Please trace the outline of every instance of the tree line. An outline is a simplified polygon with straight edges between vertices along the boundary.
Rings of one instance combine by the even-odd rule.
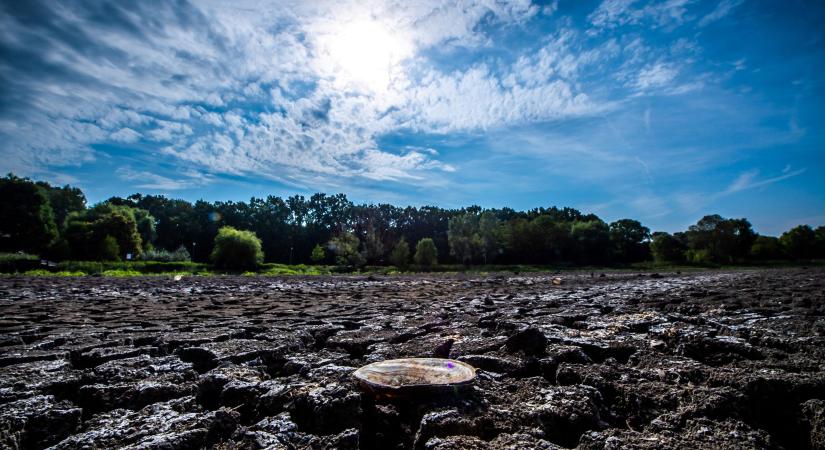
[[[619,265],[652,260],[665,263],[703,263],[730,264],[749,261],[825,258],[825,227],[798,226],[777,237],[757,235],[746,218],[732,219],[714,215],[705,216],[682,233],[653,232],[633,218],[607,223],[594,214],[585,214],[573,208],[543,207],[520,212],[510,208],[484,209],[477,205],[453,210],[433,206],[399,207],[388,204],[354,204],[344,194],[255,198],[247,202],[190,202],[158,195],[133,194],[125,198],[115,197],[88,207],[82,190],[68,185],[61,187],[10,175],[0,179],[0,251],[33,253],[52,260],[190,259],[197,262],[210,262],[220,230],[225,227],[251,232],[259,242],[261,262],[337,264],[357,267],[365,265],[452,264]]]

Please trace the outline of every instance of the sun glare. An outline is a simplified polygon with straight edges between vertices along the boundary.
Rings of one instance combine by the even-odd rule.
[[[386,90],[393,79],[393,73],[400,61],[409,56],[411,49],[409,45],[381,23],[370,20],[352,22],[342,27],[339,31],[328,36],[328,41],[326,47],[335,72],[336,78],[342,81],[355,83],[372,90]]]

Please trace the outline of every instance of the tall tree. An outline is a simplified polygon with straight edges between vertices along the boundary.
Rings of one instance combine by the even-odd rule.
[[[647,259],[649,255],[649,250],[648,241],[650,237],[650,230],[638,221],[630,219],[621,219],[610,224],[610,239],[612,246],[615,260],[622,262],[638,262]]]
[[[812,258],[815,254],[816,240],[816,235],[813,229],[807,225],[800,225],[787,231],[780,236],[780,241],[786,252],[789,257],[796,260]]]
[[[22,178],[10,174],[0,180],[0,249],[7,251],[23,251],[37,253],[44,251],[58,237],[58,230],[55,221],[54,214],[49,202],[46,190],[28,179]]]

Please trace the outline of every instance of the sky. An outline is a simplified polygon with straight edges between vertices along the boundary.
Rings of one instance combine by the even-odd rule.
[[[748,218],[757,232],[776,235],[798,224],[825,225],[825,2],[736,0],[590,1],[326,1],[178,0],[129,2],[97,0],[37,1],[0,0],[0,171],[82,188],[91,203],[138,192],[191,200],[247,200],[251,197],[342,192],[355,202],[413,205],[508,207],[523,210],[541,206],[571,206],[610,221],[630,216],[654,230],[678,232],[707,214]]]

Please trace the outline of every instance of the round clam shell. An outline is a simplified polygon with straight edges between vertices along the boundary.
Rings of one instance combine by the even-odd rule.
[[[370,364],[358,369],[353,374],[364,389],[378,395],[397,396],[418,393],[422,394],[446,392],[451,391],[458,392],[460,388],[470,386],[476,377],[475,368],[465,363],[455,360],[440,358],[406,358],[404,359],[386,360]]]

